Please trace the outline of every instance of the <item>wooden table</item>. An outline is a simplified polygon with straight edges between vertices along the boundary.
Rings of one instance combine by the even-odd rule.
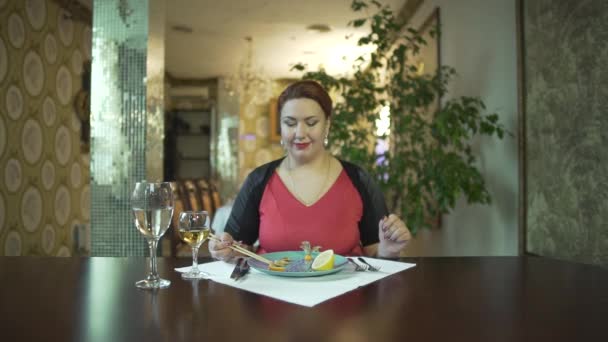
[[[159,259],[159,273],[173,282],[169,289],[152,292],[135,289],[134,282],[144,277],[147,268],[145,258],[66,258],[0,257],[0,340],[5,341],[307,341],[551,341],[608,341],[608,271],[599,267],[538,258],[514,257],[426,258],[405,260],[418,264],[415,268],[405,271],[310,308],[290,304],[208,281],[183,281],[173,268],[188,265],[189,259]]]

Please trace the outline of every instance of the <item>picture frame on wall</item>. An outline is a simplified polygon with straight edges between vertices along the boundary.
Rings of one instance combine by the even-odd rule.
[[[270,122],[269,137],[270,141],[274,143],[279,143],[281,139],[280,124],[280,116],[277,109],[278,103],[278,98],[274,97],[269,102],[269,124]]]

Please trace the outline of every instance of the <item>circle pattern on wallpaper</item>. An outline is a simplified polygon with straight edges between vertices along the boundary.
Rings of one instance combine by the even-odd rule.
[[[2,8],[6,5],[7,1],[8,0],[0,0],[0,8]]]
[[[75,50],[72,55],[71,62],[72,71],[77,75],[78,75],[82,74],[83,70],[83,58],[81,53],[79,50]]]
[[[92,55],[92,33],[91,28],[87,26],[88,27],[85,27],[82,33],[82,40],[81,45],[82,51],[87,60],[90,60]]]
[[[1,233],[3,229],[5,224],[6,212],[5,204],[4,199],[2,193],[0,193],[0,233]]]
[[[22,198],[21,205],[21,216],[24,229],[28,232],[33,232],[37,230],[40,224],[42,216],[42,198],[40,192],[37,188],[33,187],[29,187],[24,194]]]
[[[74,34],[74,27],[73,22],[69,14],[65,10],[61,10],[58,12],[57,25],[58,30],[59,34],[59,37],[61,41],[65,46],[69,46],[72,42]]]
[[[4,121],[4,120],[1,116],[0,118],[0,158],[3,154],[6,146],[7,140],[7,136],[6,127]]]
[[[62,166],[66,164],[70,158],[71,154],[72,144],[70,135],[67,128],[62,125],[57,131],[55,137],[55,154],[58,162]]]
[[[72,78],[70,73],[68,69],[63,64],[58,70],[56,78],[56,90],[58,99],[61,104],[66,105],[68,104],[71,98],[72,92]]]
[[[87,183],[83,188],[81,192],[80,203],[81,216],[85,221],[90,219],[90,187]]]
[[[53,125],[56,119],[56,106],[54,100],[50,97],[47,96],[44,101],[43,104],[43,119],[45,123],[49,127]]]
[[[9,159],[6,164],[4,171],[5,175],[4,179],[6,187],[10,192],[14,192],[18,190],[21,184],[23,176],[22,172],[21,165],[18,160],[14,159]]]
[[[41,245],[43,250],[47,255],[51,253],[55,246],[55,240],[56,234],[54,229],[52,225],[48,224],[43,228],[43,230],[41,236]]]
[[[45,39],[44,46],[45,55],[46,59],[49,64],[53,64],[56,62],[57,58],[57,43],[55,37],[51,33],[47,34],[47,35]]]
[[[25,30],[22,18],[18,14],[14,13],[9,16],[8,22],[8,37],[11,44],[16,48],[20,48],[23,46],[25,39]]]
[[[0,39],[0,83],[3,81],[8,69],[8,56],[6,46],[1,36]]]
[[[55,196],[55,206],[54,204],[55,212],[55,216],[56,220],[59,225],[65,225],[69,216],[70,212],[71,204],[71,198],[69,192],[65,186],[61,185],[57,190]]]
[[[38,121],[32,119],[28,119],[25,124],[23,128],[22,135],[22,141],[21,143],[25,159],[28,163],[33,164],[37,162],[41,156],[43,140],[41,127]]]
[[[256,147],[256,140],[257,140],[255,136],[251,134],[250,134],[246,136],[244,140],[244,150],[247,152],[251,152],[255,151]]]
[[[17,231],[11,231],[6,238],[4,248],[4,256],[20,256],[22,252],[22,242],[21,237]]]
[[[253,171],[253,168],[245,168],[243,171],[242,178],[243,180],[247,178],[249,174]]]
[[[66,246],[61,246],[56,255],[58,257],[70,257],[71,255],[70,251],[69,250]]]
[[[73,163],[71,169],[70,176],[71,184],[73,188],[77,188],[80,187],[82,180],[82,171],[81,167],[79,163]]]
[[[256,120],[256,134],[261,137],[264,138],[268,136],[269,128],[268,122],[268,118],[266,117],[258,117]]]
[[[70,113],[71,119],[71,126],[72,130],[76,132],[80,132],[81,128],[81,122],[74,110],[70,110],[71,114]]]
[[[42,60],[38,54],[33,51],[29,51],[26,56],[24,60],[23,69],[23,76],[25,87],[27,91],[30,95],[35,96],[39,95],[42,90],[44,83],[45,76],[44,71]]]
[[[46,4],[45,0],[27,0],[25,6],[28,19],[30,23],[35,30],[40,30],[44,25],[46,17]]]
[[[43,165],[41,169],[41,176],[42,184],[45,190],[50,190],[53,186],[55,182],[55,167],[53,163],[48,160],[46,160],[43,164]]]
[[[266,149],[261,149],[256,152],[255,157],[256,166],[259,166],[271,161],[272,161],[272,154],[270,150]]]
[[[245,110],[245,117],[252,119],[255,118],[255,117],[257,113],[256,109],[256,105],[251,102],[250,102],[246,105]]]
[[[21,115],[23,111],[23,98],[21,90],[15,85],[11,85],[8,89],[6,94],[5,99],[6,108],[8,116],[14,120],[17,120]]]

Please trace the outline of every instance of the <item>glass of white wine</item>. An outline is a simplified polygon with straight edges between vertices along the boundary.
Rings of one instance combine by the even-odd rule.
[[[157,265],[156,254],[158,242],[169,227],[173,213],[174,207],[173,197],[171,188],[168,182],[159,183],[137,182],[134,189],[131,200],[132,204],[132,210],[137,228],[147,241],[149,246],[149,252],[150,268],[149,273],[146,279],[138,281],[135,285],[139,288],[146,289],[152,289],[165,288],[170,285],[170,281],[159,277],[157,269]]]
[[[207,222],[208,215],[208,211],[185,211],[179,214],[179,232],[180,238],[192,248],[192,253],[193,263],[190,271],[186,273],[182,273],[182,278],[187,279],[196,279],[207,278],[208,274],[199,270],[198,265],[198,254],[199,248],[202,244],[209,236],[210,232],[210,228]]]

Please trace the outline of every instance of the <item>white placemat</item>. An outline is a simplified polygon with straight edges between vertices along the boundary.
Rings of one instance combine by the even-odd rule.
[[[311,307],[330,299],[383,278],[415,266],[415,264],[370,258],[364,258],[371,264],[382,269],[378,272],[355,272],[351,265],[347,265],[344,270],[334,274],[316,277],[306,277],[294,278],[269,275],[252,269],[245,277],[237,281],[229,278],[235,266],[222,261],[217,261],[198,265],[200,270],[208,273],[210,280],[247,291],[295,304]],[[179,272],[188,272],[191,267],[175,268]]]

